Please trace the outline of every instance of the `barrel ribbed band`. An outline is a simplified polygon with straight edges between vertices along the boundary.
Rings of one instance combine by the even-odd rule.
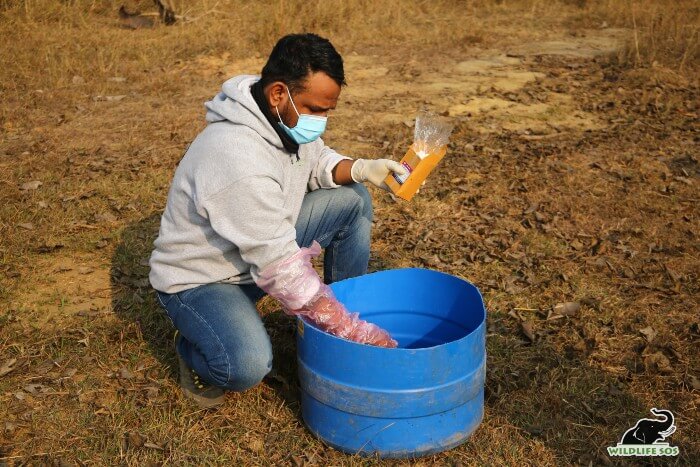
[[[397,418],[426,416],[447,411],[464,404],[475,398],[483,390],[485,381],[485,354],[482,364],[473,371],[458,379],[439,386],[400,390],[382,390],[371,388],[354,386],[325,378],[311,369],[302,361],[298,360],[298,372],[302,390],[321,403],[349,413],[366,416],[385,418]]]

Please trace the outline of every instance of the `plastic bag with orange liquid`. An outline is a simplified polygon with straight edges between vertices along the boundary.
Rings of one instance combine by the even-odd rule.
[[[442,159],[445,155],[453,125],[449,122],[435,114],[421,111],[416,118],[414,132],[414,142],[400,162],[407,171],[408,175],[391,174],[384,180],[393,193],[400,198],[410,201],[430,173]]]

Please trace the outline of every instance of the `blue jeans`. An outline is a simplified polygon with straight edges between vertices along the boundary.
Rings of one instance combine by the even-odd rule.
[[[266,294],[254,284],[242,285],[211,283],[173,294],[157,292],[158,300],[181,335],[176,346],[178,353],[187,365],[206,381],[216,386],[235,391],[242,391],[257,385],[272,368],[272,349],[269,337],[256,308],[256,302]],[[352,184],[334,189],[312,191],[305,196],[296,226],[297,242],[301,247],[309,247],[314,239],[324,248],[324,281],[328,283],[365,274],[369,258],[370,235],[373,212],[371,198],[363,184]]]

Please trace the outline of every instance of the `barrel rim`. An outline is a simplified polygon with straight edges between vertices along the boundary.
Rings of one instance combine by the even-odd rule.
[[[386,348],[359,343],[327,333],[323,331],[307,320],[299,315],[296,320],[303,322],[303,326],[311,328],[314,331],[322,334],[332,340],[337,340],[352,345],[375,349],[378,351],[390,351],[394,352],[403,351],[409,352],[430,351],[442,347],[452,345],[473,337],[478,334],[480,330],[483,332],[485,325],[487,312],[482,293],[476,285],[464,278],[440,271],[424,268],[414,268],[400,268],[377,271],[367,274],[339,281],[337,283],[356,280],[374,275],[380,275],[400,271],[418,271],[445,276],[452,280],[457,280],[463,282],[472,287],[477,292],[481,306],[482,318],[477,326],[471,331],[460,338],[455,340],[432,346],[415,348]]]

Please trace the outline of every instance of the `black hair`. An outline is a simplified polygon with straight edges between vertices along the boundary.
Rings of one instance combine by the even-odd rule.
[[[263,88],[269,84],[278,81],[284,82],[292,92],[304,89],[304,82],[310,73],[323,72],[331,78],[340,86],[346,85],[342,57],[328,40],[312,33],[292,34],[282,37],[274,47],[261,73],[261,84]]]

